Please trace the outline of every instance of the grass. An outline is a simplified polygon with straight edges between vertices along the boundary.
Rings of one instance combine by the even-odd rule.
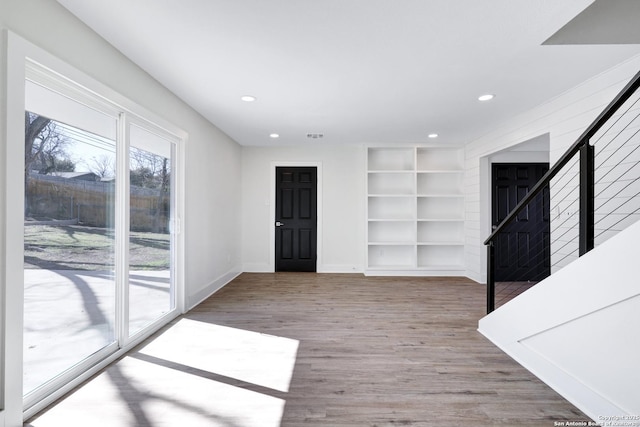
[[[76,225],[68,226],[40,225],[26,225],[24,235],[24,248],[25,268],[29,269],[86,270],[106,270],[113,269],[115,244],[113,230],[101,228]],[[131,232],[129,246],[130,269],[135,270],[165,270],[169,268],[170,262],[170,236],[166,234],[145,232]]]

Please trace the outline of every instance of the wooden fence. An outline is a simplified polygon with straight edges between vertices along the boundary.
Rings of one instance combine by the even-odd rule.
[[[37,219],[66,220],[77,220],[79,224],[97,227],[113,227],[113,217],[115,197],[115,188],[113,182],[87,181],[33,174],[28,177],[26,184],[25,217]],[[163,233],[168,233],[168,225],[170,213],[170,201],[169,194],[163,193],[158,189],[151,189],[131,186],[130,193],[130,229],[136,231],[149,231]]]

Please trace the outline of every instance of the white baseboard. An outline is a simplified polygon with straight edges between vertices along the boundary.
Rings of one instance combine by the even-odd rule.
[[[187,312],[193,308],[210,296],[221,289],[235,278],[243,272],[235,270],[230,271],[221,276],[210,283],[202,289],[189,297],[187,303]]]
[[[352,265],[332,264],[317,265],[317,272],[320,273],[363,273],[362,267]]]
[[[403,277],[401,276],[410,277],[436,277],[440,276],[451,277],[466,277],[465,270],[416,270],[412,269],[404,270],[395,270],[373,269],[369,269],[364,271],[365,276],[392,276]]]
[[[486,276],[476,273],[471,274],[467,271],[465,275],[468,278],[480,284],[486,285]]]
[[[317,273],[364,273],[361,267],[352,265],[332,264],[319,264],[317,267]],[[273,273],[274,271],[272,265],[265,263],[251,263],[243,265],[242,271],[249,273]]]

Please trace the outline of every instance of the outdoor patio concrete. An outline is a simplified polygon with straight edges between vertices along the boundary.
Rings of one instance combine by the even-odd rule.
[[[116,290],[113,272],[104,271],[25,269],[24,320],[24,394],[28,393],[91,355],[105,346],[115,341],[115,312]],[[131,271],[129,283],[130,318],[129,329],[130,335],[170,310],[170,270],[157,271]]]

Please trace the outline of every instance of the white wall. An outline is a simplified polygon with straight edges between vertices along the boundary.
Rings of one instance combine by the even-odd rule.
[[[222,278],[232,272],[239,272],[241,263],[240,256],[239,227],[241,148],[237,144],[93,32],[56,2],[44,0],[3,0],[1,4],[0,25],[8,29],[38,46],[180,128],[188,133],[186,152],[186,217],[183,221],[184,231],[186,235],[186,281],[188,302],[192,303]]]
[[[640,340],[636,338],[640,322],[640,290],[637,285],[637,251],[633,250],[640,238],[640,221],[610,239],[521,295],[479,321],[479,331],[507,353],[592,418],[604,425],[627,425],[623,424],[604,424],[605,419],[600,417],[640,414],[640,401],[638,397]]]
[[[291,164],[312,162],[319,164],[322,171],[321,193],[317,194],[321,204],[319,215],[322,234],[318,236],[319,248],[317,272],[362,272],[364,264],[364,148],[353,146],[340,147],[315,145],[307,147],[242,147],[242,227],[243,271],[260,272],[274,271],[273,256],[272,216],[274,207],[272,196],[272,177],[273,165],[279,163]]]
[[[4,87],[7,68],[23,65],[4,61],[7,55],[7,30],[33,44],[119,94],[186,132],[188,136],[184,153],[185,183],[185,215],[182,219],[185,247],[185,278],[186,302],[189,307],[227,282],[241,271],[240,213],[241,199],[241,147],[234,142],[89,29],[53,0],[1,0],[0,15],[2,71],[1,78]],[[0,238],[0,266],[4,266],[11,253],[22,253],[15,248],[21,245],[17,234],[6,230],[22,230],[22,218],[5,214],[12,205],[10,183],[22,180],[19,166],[8,172],[4,165],[8,146],[4,123],[6,117],[23,117],[22,105],[6,105],[7,95],[6,88],[1,88],[2,124],[0,141],[3,145],[0,149],[3,173],[15,173],[0,180],[0,218],[2,222]],[[5,411],[0,411],[0,425],[17,425],[22,410],[21,406],[22,396],[9,386],[7,390]],[[18,345],[22,333],[20,323],[7,322],[4,331],[7,348]],[[5,358],[7,372],[16,371],[16,361]],[[0,295],[6,296],[4,289],[8,284],[3,268]],[[1,306],[6,309],[8,300],[4,299]]]
[[[542,105],[516,117],[483,137],[467,144],[466,149],[465,173],[466,215],[466,262],[469,277],[481,283],[486,283],[486,251],[483,242],[490,233],[490,218],[486,214],[486,206],[489,206],[489,195],[487,159],[492,155],[522,142],[528,141],[549,133],[550,152],[549,159],[551,166],[580,135],[640,68],[640,55],[627,61],[587,81],[575,88]]]

